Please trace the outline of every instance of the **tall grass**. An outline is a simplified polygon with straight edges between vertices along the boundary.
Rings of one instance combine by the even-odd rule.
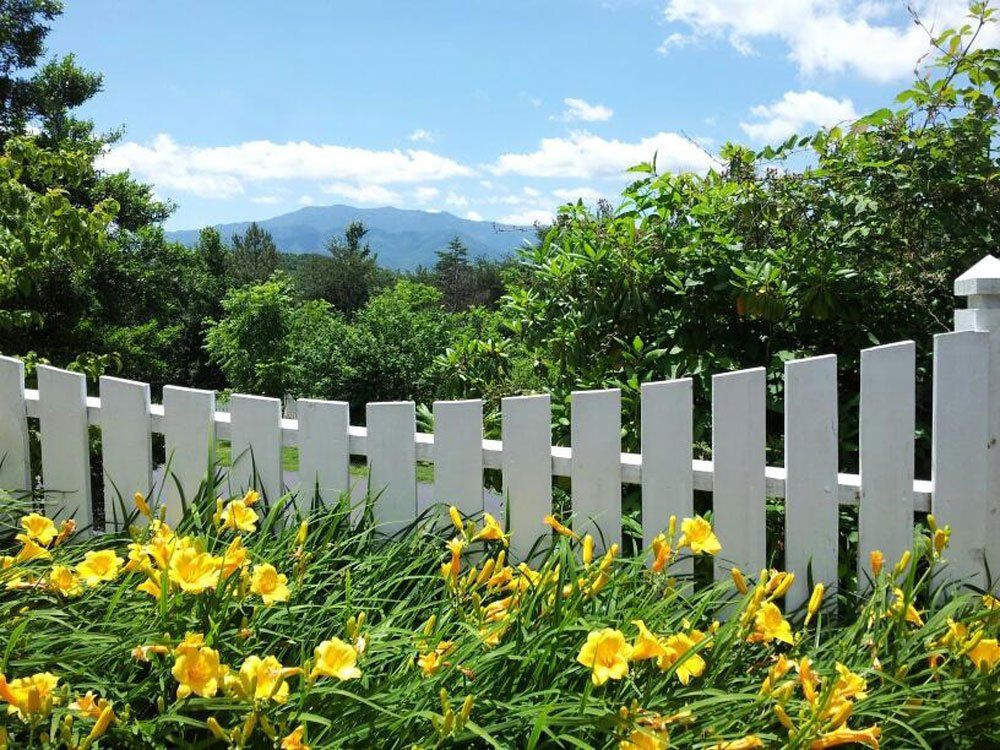
[[[214,487],[193,498],[175,534],[220,557],[239,534],[250,556],[247,567],[199,594],[184,592],[163,581],[160,598],[138,589],[157,568],[154,562],[65,596],[47,582],[53,566],[76,568],[88,551],[114,549],[127,562],[130,544],[147,545],[152,531],[140,514],[129,534],[78,537],[46,546],[47,557],[20,561],[16,522],[7,530],[0,607],[0,671],[8,682],[46,671],[59,678],[51,706],[0,715],[4,743],[19,746],[87,747],[89,741],[105,747],[295,747],[296,738],[314,748],[496,747],[505,748],[752,747],[822,748],[850,744],[848,731],[877,728],[857,738],[891,748],[979,748],[1000,746],[996,641],[1000,612],[975,592],[946,592],[935,584],[943,561],[930,537],[921,537],[907,566],[875,576],[869,596],[841,593],[839,605],[857,615],[836,621],[837,596],[829,594],[804,626],[805,611],[787,613],[794,642],[754,642],[759,610],[767,600],[779,601],[781,577],[766,572],[741,595],[732,581],[703,586],[649,567],[650,557],[587,556],[581,539],[558,533],[528,568],[502,565],[502,540],[463,542],[453,577],[447,539],[472,539],[483,528],[473,520],[453,528],[437,509],[398,535],[385,537],[369,513],[354,527],[347,504],[292,513],[281,503],[252,506],[259,517],[250,533],[223,527]],[[215,695],[178,698],[177,645],[195,632],[235,675],[248,656],[273,656],[287,669],[288,700],[248,699],[221,679]],[[656,660],[630,660],[626,676],[596,685],[581,651],[590,634],[610,627],[634,642],[639,619],[656,635],[693,634],[695,645],[661,670]],[[316,664],[314,648],[336,638],[352,648],[361,677],[346,680],[311,673]],[[268,606],[252,590],[253,566],[270,563],[288,578],[289,600]],[[838,663],[864,681],[864,690],[848,699],[847,718],[827,716],[844,694],[838,686]],[[115,715],[103,732],[92,732],[99,711],[69,707],[88,691]],[[682,670],[696,656],[705,663],[702,673],[682,684]],[[811,674],[818,676],[812,701],[805,695]],[[911,602],[922,624],[906,621]]]

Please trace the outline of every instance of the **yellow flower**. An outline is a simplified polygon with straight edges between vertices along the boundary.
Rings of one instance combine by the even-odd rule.
[[[237,536],[229,545],[223,554],[220,561],[220,571],[222,578],[227,578],[240,570],[249,562],[248,552],[243,544],[241,537]]]
[[[648,730],[636,729],[630,733],[629,738],[619,742],[619,750],[665,750],[667,747],[667,735],[663,732],[653,732]]]
[[[589,565],[593,561],[594,545],[594,537],[590,534],[586,534],[582,541],[582,560],[585,565]]]
[[[267,656],[262,659],[252,655],[245,659],[236,678],[235,691],[237,695],[246,699],[262,701],[271,700],[282,705],[288,699],[289,687],[285,678],[286,672],[279,661],[274,656]]]
[[[561,535],[575,539],[579,537],[570,529],[564,525],[552,515],[547,515],[543,519],[544,523],[548,525]]]
[[[739,739],[720,742],[713,746],[712,750],[756,750],[764,747],[763,741],[755,735],[747,735]]]
[[[83,561],[77,565],[76,572],[87,586],[95,587],[101,583],[113,580],[118,574],[124,560],[112,550],[86,551]]]
[[[82,717],[94,719],[98,718],[102,711],[102,707],[92,691],[88,691],[87,693],[79,697],[73,702],[69,704],[68,708]]]
[[[131,653],[132,658],[140,662],[150,662],[150,654],[157,654],[164,655],[169,653],[170,649],[166,646],[157,644],[140,645],[135,646]]]
[[[975,666],[981,671],[988,672],[992,670],[1000,659],[1000,648],[997,639],[992,639],[982,638],[967,652],[968,656]]]
[[[651,566],[652,572],[660,572],[665,569],[669,562],[672,551],[668,537],[662,533],[653,538],[651,547],[654,554],[654,560]]]
[[[993,610],[1000,608],[1000,600],[993,596],[989,594],[984,594],[982,597],[982,601],[983,605],[986,609]]]
[[[137,542],[133,542],[128,545],[128,559],[123,569],[124,572],[150,572],[152,568],[147,550],[145,546]]]
[[[754,619],[754,633],[747,639],[757,642],[769,643],[773,640],[778,640],[789,644],[793,644],[792,632],[789,624],[775,604],[768,602],[759,607]]]
[[[933,546],[936,553],[939,554],[948,546],[951,531],[950,527],[938,528],[934,531],[933,538]]]
[[[152,517],[152,511],[144,495],[140,492],[134,492],[134,502],[137,508],[142,515],[148,518]]]
[[[678,547],[689,547],[695,555],[704,553],[714,555],[721,551],[721,546],[709,522],[700,516],[694,518],[687,518],[682,521],[681,527],[682,533],[678,543]]]
[[[869,556],[870,560],[870,566],[873,578],[877,578],[880,574],[884,565],[884,555],[880,549],[871,551]]]
[[[783,597],[794,582],[795,574],[790,572],[778,571],[772,571],[767,581],[765,589],[766,594],[773,599],[778,599]]]
[[[314,649],[314,664],[311,675],[312,677],[321,676],[333,677],[343,681],[361,677],[361,672],[356,665],[357,661],[357,653],[354,647],[337,638],[332,638],[321,643]]]
[[[437,673],[444,664],[441,658],[453,648],[453,643],[449,641],[442,641],[434,650],[418,656],[417,662],[422,671],[425,676],[432,676]]]
[[[257,513],[242,500],[233,500],[224,509],[221,516],[222,524],[223,528],[226,528],[247,533],[253,533],[256,529],[256,523],[259,517]]]
[[[255,505],[260,499],[260,493],[252,489],[248,489],[241,501],[247,507]]]
[[[66,519],[60,524],[58,536],[56,537],[54,545],[58,546],[72,535],[76,529],[76,522],[72,519]]]
[[[877,725],[863,730],[853,730],[842,726],[810,742],[807,750],[827,750],[831,748],[854,744],[866,746],[874,750],[878,750],[881,731]]]
[[[202,697],[212,697],[217,693],[223,674],[218,652],[208,646],[198,646],[191,642],[184,642],[178,648],[171,674],[179,682],[176,695],[179,700],[185,698],[193,693]]]
[[[847,667],[841,663],[837,662],[835,667],[838,675],[834,690],[837,699],[844,700],[861,700],[867,697],[867,683],[861,676],[853,672]]]
[[[460,570],[461,558],[461,554],[466,544],[464,539],[460,537],[455,537],[446,543],[446,547],[450,553],[450,562],[442,564],[441,569],[442,576],[453,581],[457,578]]]
[[[52,567],[49,574],[49,588],[64,596],[71,597],[79,595],[81,591],[81,583],[79,579],[70,568],[62,565],[57,565]]]
[[[142,583],[137,586],[137,590],[148,594],[152,596],[156,599],[160,598],[162,591],[162,586],[163,578],[168,576],[166,572],[160,572],[150,573],[148,577]]]
[[[485,541],[500,541],[506,544],[507,539],[501,526],[489,512],[484,513],[483,528],[473,536],[472,541],[482,540]]]
[[[907,606],[905,617],[906,621],[920,628],[924,624],[920,614],[911,601]],[[890,609],[892,615],[898,616],[902,609],[905,598],[905,596],[901,589],[894,587],[894,599]]]
[[[748,594],[748,586],[745,578],[740,569],[734,566],[730,571],[731,577],[738,592],[742,595]]]
[[[643,620],[636,620],[632,622],[638,628],[639,632],[632,646],[631,653],[631,661],[637,661],[663,657],[667,652],[659,638],[649,631]]]
[[[628,674],[628,662],[631,655],[631,649],[621,631],[609,628],[590,632],[586,642],[578,653],[577,662],[592,669],[591,679],[595,686],[600,686],[610,679],[622,679]]]
[[[36,513],[32,513],[21,518],[20,523],[27,536],[42,545],[47,547],[56,537],[58,532],[53,522],[48,518]]]
[[[452,505],[449,509],[449,513],[450,519],[457,531],[462,532],[464,531],[464,523],[460,513],[457,507]]]
[[[106,701],[102,701],[103,707],[93,727],[88,735],[83,742],[79,746],[81,750],[86,750],[98,739],[105,733],[116,717],[111,703]]]
[[[51,558],[49,551],[42,546],[38,544],[36,540],[26,534],[17,534],[15,538],[22,544],[22,547],[14,558],[16,562],[23,562],[36,559],[47,559]]]
[[[304,743],[303,739],[305,728],[300,724],[296,729],[282,739],[281,744],[281,750],[310,750],[310,746]]]
[[[254,565],[251,587],[251,591],[261,597],[265,606],[270,606],[274,603],[288,601],[290,594],[287,585],[287,576],[277,572],[273,565],[265,563],[261,565]]]
[[[169,580],[185,592],[193,594],[200,594],[209,589],[213,589],[218,585],[220,574],[220,568],[219,561],[209,553],[201,551],[198,545],[190,544],[184,544],[171,556],[169,570]]]
[[[814,587],[808,602],[807,609],[807,613],[804,624],[808,624],[811,619],[819,610],[821,606],[825,589],[823,583],[817,583]]]
[[[696,641],[684,633],[678,633],[667,638],[664,644],[666,648],[666,653],[658,662],[659,668],[664,671],[675,665],[675,674],[682,685],[687,685],[692,677],[700,677],[703,673],[706,665],[704,659],[697,653],[691,650],[696,646]]]
[[[0,698],[9,704],[8,710],[9,714],[16,714],[21,720],[26,721],[32,718],[46,717],[58,699],[53,695],[58,683],[58,677],[48,672],[41,672],[28,677],[14,679],[8,683],[4,676],[0,674]]]
[[[816,688],[819,686],[820,678],[812,668],[812,661],[804,656],[796,665],[799,673],[799,680],[801,684],[803,694],[809,703],[814,703],[817,696]]]

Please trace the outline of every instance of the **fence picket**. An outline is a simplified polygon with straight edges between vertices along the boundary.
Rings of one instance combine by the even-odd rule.
[[[375,501],[374,517],[381,530],[391,535],[415,520],[416,514],[416,494],[415,405],[413,401],[403,402],[377,402],[367,404],[367,435],[369,478],[368,487],[371,498]]]
[[[231,448],[232,464],[229,477],[231,494],[238,494],[252,487],[261,492],[268,503],[272,504],[278,501],[283,493],[281,421],[281,403],[280,399],[240,394],[234,394],[230,402],[231,428]]]
[[[507,526],[511,536],[510,545],[512,559],[525,560],[538,540],[547,537],[551,531],[542,519],[552,512],[551,409],[549,394],[502,398],[502,459],[503,489],[506,500]]]
[[[169,525],[174,526],[182,519],[185,504],[192,501],[203,483],[215,480],[210,474],[215,464],[215,392],[211,391],[174,386],[165,386],[163,392],[165,453],[166,463],[164,468],[163,491],[163,501],[165,505],[165,519]]]
[[[337,502],[350,488],[349,406],[347,402],[340,402],[306,399],[298,399],[297,404],[298,431],[299,473],[300,482],[297,500],[300,508],[304,509],[317,496],[327,506]]]
[[[618,389],[572,392],[571,444],[572,448],[572,509],[575,529],[579,534],[592,533],[595,541],[595,550],[599,551],[621,543],[621,395]]]
[[[148,496],[152,488],[152,460],[150,398],[149,384],[124,379],[102,376],[99,382],[101,402],[101,434],[104,481],[104,527],[106,531],[123,530],[127,514],[135,511],[133,496],[138,491]]]
[[[797,575],[785,599],[786,609],[795,609],[808,599],[810,592],[807,573],[811,570],[813,582],[823,582],[829,592],[835,588],[838,576],[838,530],[839,510],[837,494],[838,452],[837,363],[834,354],[788,362],[785,366],[785,403],[784,410],[786,487],[785,496],[785,568]]]
[[[483,428],[483,407],[481,399],[454,401],[435,401],[434,406],[434,459],[435,501],[456,506],[465,517],[483,512],[483,467],[482,450]]]
[[[913,530],[914,429],[915,419],[915,345],[910,340],[866,349],[861,354],[860,435],[860,483],[858,582],[862,591],[867,587],[870,553],[878,549],[884,554],[886,566],[891,567],[912,544]]]
[[[45,491],[46,514],[53,518],[70,518],[76,521],[79,530],[93,526],[94,518],[92,500],[86,389],[85,375],[40,364],[37,369],[39,392],[39,412],[43,487]]]
[[[712,419],[713,469],[714,474],[713,505],[716,531],[723,548],[713,561],[716,580],[728,576],[728,568],[735,565],[755,575],[766,563],[765,502],[765,368],[756,368],[712,376]]]
[[[949,563],[943,570],[950,579],[980,586],[986,585],[984,561],[986,543],[989,412],[983,406],[989,399],[989,333],[966,331],[934,336],[932,462],[933,497],[932,510],[938,523],[951,526],[951,541],[946,556]]]
[[[693,428],[693,386],[690,378],[643,384],[641,390],[642,509],[643,547],[648,550],[655,536],[667,527],[671,514],[679,520],[693,515],[692,436]],[[691,574],[693,570],[692,557],[684,556],[673,566],[676,573]]]
[[[20,360],[10,357],[0,356],[0,487],[15,494],[31,490],[29,439],[28,435],[24,380],[24,365]]]

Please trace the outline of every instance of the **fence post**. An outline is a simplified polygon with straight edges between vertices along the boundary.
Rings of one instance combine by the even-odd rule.
[[[994,579],[1000,572],[1000,484],[1000,461],[998,441],[1000,437],[1000,259],[988,254],[957,279],[954,286],[954,295],[967,298],[967,309],[955,309],[954,325],[955,331],[976,331],[989,333],[989,357],[987,458],[988,468],[987,479],[985,533],[986,544],[985,555],[988,568]]]

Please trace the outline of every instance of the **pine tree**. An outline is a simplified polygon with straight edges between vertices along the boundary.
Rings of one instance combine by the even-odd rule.
[[[267,280],[278,267],[279,259],[278,250],[270,233],[260,227],[257,223],[252,222],[244,235],[234,234],[232,240],[231,272],[234,280],[239,285],[260,283]]]

